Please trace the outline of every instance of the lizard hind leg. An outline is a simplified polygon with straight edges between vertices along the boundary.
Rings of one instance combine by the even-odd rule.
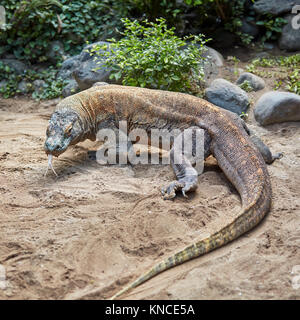
[[[186,193],[191,192],[196,190],[198,185],[198,175],[203,172],[204,159],[210,155],[210,135],[205,131],[200,136],[201,140],[197,134],[199,127],[192,127],[177,136],[174,141],[174,144],[170,152],[170,159],[171,165],[176,176],[177,180],[173,181],[167,186],[162,188],[161,192],[165,200],[173,199],[176,195],[176,192],[181,191],[184,197],[187,197]],[[200,168],[196,166],[200,163]]]

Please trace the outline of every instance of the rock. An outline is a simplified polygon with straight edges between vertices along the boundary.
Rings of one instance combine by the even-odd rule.
[[[268,92],[261,97],[257,102],[254,111],[254,115],[256,120],[262,125],[264,125],[289,121],[300,121],[300,96],[296,94],[287,92]]]
[[[63,97],[67,97],[76,93],[80,91],[80,89],[75,79],[71,79],[67,85],[63,88],[62,93]]]
[[[206,60],[202,62],[201,61],[200,65],[203,69],[204,76],[204,80],[202,84],[201,82],[201,86],[208,87],[210,86],[211,82],[215,80],[218,76],[219,75],[219,71],[218,67],[209,60]]]
[[[108,83],[104,82],[97,82],[93,84],[93,87],[98,86],[110,85]]]
[[[104,67],[104,58],[98,58],[97,61],[94,61],[95,55],[90,54],[89,51],[95,46],[93,45],[97,45],[110,44],[105,42],[100,41],[100,42],[89,45],[85,47],[80,55],[80,59],[81,63],[79,67],[73,72],[73,76],[77,82],[81,91],[90,88],[94,83],[99,82],[113,82],[109,78],[111,73],[111,69]],[[101,48],[98,52],[104,52]]]
[[[224,64],[224,59],[221,53],[220,53],[216,50],[210,47],[206,46],[205,45],[205,50],[203,56],[205,58],[209,60],[213,63],[218,67],[222,67]]]
[[[92,55],[91,52],[95,46],[99,46],[108,45],[109,47],[110,43],[108,42],[103,41],[99,41],[85,46],[80,54],[80,58],[81,62],[84,62],[89,60],[93,60],[95,57],[95,55]],[[103,49],[99,49],[101,50],[96,51],[100,53],[104,52],[104,50]]]
[[[69,79],[73,79],[73,72],[79,67],[81,63],[80,59],[80,55],[76,55],[68,59],[63,62],[61,68],[58,73],[57,77],[62,79],[65,80]]]
[[[205,94],[208,101],[220,107],[240,115],[244,112],[246,112],[249,105],[249,98],[246,92],[236,85],[235,85],[224,79],[217,79],[212,82],[210,87],[206,89]]]
[[[288,15],[284,18],[289,22],[283,27],[281,36],[279,40],[279,45],[280,49],[290,51],[296,51],[300,50],[300,29],[297,29],[293,28],[293,20],[295,17],[295,15]],[[300,23],[299,19],[298,18],[298,23]]]
[[[12,69],[14,69],[16,73],[20,75],[27,71],[30,68],[27,65],[20,61],[16,59],[2,59],[1,61],[0,59],[0,63],[2,62],[3,64],[8,66]]]
[[[46,54],[46,56],[51,62],[55,63],[61,58],[65,59],[66,57],[63,44],[61,41],[55,40],[56,41],[52,41],[49,45],[49,49]]]
[[[259,35],[260,30],[258,26],[256,25],[255,21],[247,21],[247,20],[245,17],[242,21],[241,32],[249,35],[255,38]]]
[[[263,48],[266,50],[274,50],[275,46],[273,43],[272,43],[267,42],[263,44]]]
[[[219,52],[212,48],[205,46],[205,50],[203,56],[206,60],[203,62],[201,62],[201,66],[203,67],[204,75],[204,84],[206,87],[209,86],[211,82],[217,78],[219,73],[219,69],[224,65],[224,59],[222,55]]]
[[[111,73],[111,70],[104,67],[103,64],[96,64],[96,62],[91,60],[88,60],[81,65],[80,68],[76,69],[73,73],[73,75],[78,84],[80,89],[83,90],[90,88],[94,83],[99,82],[105,82],[110,81],[109,77]],[[96,70],[95,69],[95,68],[100,68]]]
[[[254,91],[258,91],[264,89],[265,87],[265,81],[261,78],[253,74],[246,72],[245,72],[241,74],[236,83],[238,84],[236,85],[240,85],[246,81],[248,81]]]
[[[18,83],[17,90],[21,92],[19,93],[21,93],[25,94],[29,92],[29,88],[30,84],[24,80],[22,80],[22,81]]]
[[[89,53],[93,46],[100,45],[108,44],[110,43],[102,41],[85,46],[80,54],[76,56],[70,58],[64,61],[60,70],[57,76],[65,80],[69,79],[75,79],[78,84],[80,89],[83,90],[90,88],[94,83],[99,82],[106,82],[115,83],[113,80],[109,79],[110,73],[111,75],[111,70],[104,67],[103,65],[104,59],[100,60],[94,61],[95,56]],[[99,70],[95,70],[96,67]]]
[[[274,16],[277,16],[282,14],[283,13],[291,12],[294,5],[299,4],[300,4],[300,0],[259,0],[257,1],[256,1],[253,7],[255,11],[259,14],[263,15],[264,14],[270,14]]]
[[[0,83],[0,92],[1,90],[1,89],[6,87],[8,83],[8,81],[6,80],[1,80]]]
[[[38,80],[38,79],[34,81],[33,82],[34,91],[38,93],[41,93],[45,85],[46,84],[44,80]]]

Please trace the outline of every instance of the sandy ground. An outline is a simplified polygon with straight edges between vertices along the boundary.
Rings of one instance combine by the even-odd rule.
[[[159,189],[174,178],[171,168],[163,165],[115,166],[102,166],[87,158],[87,151],[96,147],[93,142],[85,142],[71,148],[53,163],[59,175],[58,179],[51,173],[43,177],[48,162],[43,147],[47,121],[55,106],[55,101],[40,103],[23,98],[0,100],[0,263],[5,269],[6,280],[0,287],[0,299],[105,299],[159,261],[200,237],[206,236],[225,225],[240,213],[240,198],[213,160],[208,161],[204,174],[199,177],[199,189],[188,200],[180,196],[173,201],[161,200]],[[299,198],[300,182],[300,123],[284,123],[263,128],[257,126],[250,115],[251,126],[275,152],[284,152],[284,157],[269,166],[273,189],[273,208],[264,221],[257,228],[228,245],[213,252],[163,273],[137,288],[122,298],[131,299],[300,299],[300,285],[300,202]]]

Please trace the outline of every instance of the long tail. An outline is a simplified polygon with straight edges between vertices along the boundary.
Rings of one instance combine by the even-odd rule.
[[[270,208],[270,198],[271,190],[270,186],[267,184],[261,187],[254,202],[244,209],[240,215],[231,223],[207,238],[201,240],[190,245],[166,259],[156,265],[144,274],[110,298],[110,300],[114,300],[130,290],[138,286],[162,272],[187,261],[198,257],[205,254],[230,242],[251,229],[261,221]]]

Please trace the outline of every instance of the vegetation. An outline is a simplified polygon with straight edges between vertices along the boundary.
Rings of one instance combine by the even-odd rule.
[[[4,98],[8,98],[20,93],[21,93],[19,86],[22,80],[26,87],[25,91],[28,93],[32,93],[32,97],[36,99],[50,99],[55,98],[61,95],[63,87],[67,84],[61,79],[57,79],[56,76],[57,71],[54,67],[50,67],[44,71],[38,72],[31,70],[26,71],[22,74],[18,74],[14,69],[0,62],[0,71],[1,77],[3,84],[0,83],[0,92]],[[37,92],[34,91],[34,87],[32,82],[36,80],[43,80],[44,84],[42,88]]]
[[[272,40],[276,40],[281,32],[283,27],[287,22],[288,21],[280,17],[274,18],[273,17],[268,15],[264,20],[257,21],[256,24],[262,26],[264,26],[265,29],[263,35],[260,42],[264,43],[267,41]]]
[[[211,38],[214,30],[226,30],[235,35],[235,44],[248,46],[255,41],[262,43],[276,40],[286,22],[282,17],[273,17],[269,15],[257,16],[250,4],[255,0],[103,0],[0,0],[6,11],[6,23],[5,28],[0,29],[0,58],[13,56],[29,65],[44,64],[47,70],[42,74],[31,70],[22,76],[17,74],[7,66],[0,65],[0,92],[6,98],[19,92],[18,86],[21,80],[28,82],[28,91],[33,92],[32,81],[38,79],[46,81],[43,93],[34,93],[34,98],[46,98],[60,96],[64,82],[56,78],[57,66],[63,59],[61,54],[49,55],[49,48],[59,51],[61,47],[55,48],[54,43],[58,41],[63,47],[64,56],[71,56],[80,52],[85,44],[112,38],[111,47],[114,53],[112,57],[108,57],[107,64],[113,68],[113,77],[125,84],[143,86],[194,93],[199,92],[199,84],[203,76],[200,65],[202,48],[205,42],[204,37],[196,35],[200,32]],[[281,79],[274,85],[277,89],[284,87],[293,92],[299,92],[298,72],[292,66],[289,70],[286,79]],[[255,37],[241,31],[246,17],[260,28],[260,37]],[[256,66],[255,63],[250,67],[270,78],[274,73],[271,67]]]
[[[248,80],[245,80],[244,82],[239,85],[241,89],[242,89],[247,92],[249,92],[253,91],[253,88],[251,84]]]
[[[255,74],[262,77],[266,77],[278,79],[274,85],[274,89],[284,89],[297,94],[300,94],[300,79],[299,75],[300,65],[300,54],[290,55],[292,56],[282,57],[284,56],[265,58],[257,59],[253,60],[251,64],[246,67],[247,71]]]
[[[99,51],[99,46],[93,49],[102,59],[105,55],[105,65],[113,70],[111,78],[117,80],[122,79],[122,84],[174,91],[196,93],[200,91],[200,84],[203,79],[204,74],[201,65],[201,61],[203,61],[203,52],[204,44],[207,42],[202,35],[186,37],[183,40],[175,35],[174,28],[168,29],[164,19],[157,19],[157,23],[145,21],[141,23],[127,19],[122,19],[125,26],[125,30],[122,34],[122,39],[118,41],[111,39],[110,50]]]
[[[209,36],[210,28],[224,28],[236,34],[244,44],[248,44],[252,41],[253,37],[240,31],[246,11],[246,0],[186,0],[182,1],[172,0],[94,0],[90,1],[82,0],[2,0],[1,4],[6,8],[6,30],[0,30],[0,55],[4,53],[12,53],[16,58],[35,62],[48,60],[46,53],[50,42],[56,40],[62,40],[66,53],[73,54],[77,53],[87,41],[91,42],[101,39],[118,36],[117,29],[122,30],[121,18],[136,19],[140,22],[146,18],[154,23],[157,18],[165,18],[168,26],[176,27],[180,36],[190,34],[196,28]],[[256,23],[262,27],[262,41],[273,40],[277,37],[286,21],[280,17],[275,19],[267,15],[260,18]]]
[[[2,0],[1,3],[6,9],[6,18],[7,22],[5,30],[0,31],[0,55],[4,53],[12,53],[16,58],[33,62],[47,61],[46,53],[49,48],[50,42],[56,40],[63,40],[64,48],[67,53],[72,54],[78,53],[86,41],[93,41],[100,37],[105,38],[112,35],[116,27],[120,25],[119,21],[121,17],[127,16],[127,6],[123,5],[119,6],[119,1],[115,0],[88,1],[80,0],[24,0],[20,1],[10,0]]]

